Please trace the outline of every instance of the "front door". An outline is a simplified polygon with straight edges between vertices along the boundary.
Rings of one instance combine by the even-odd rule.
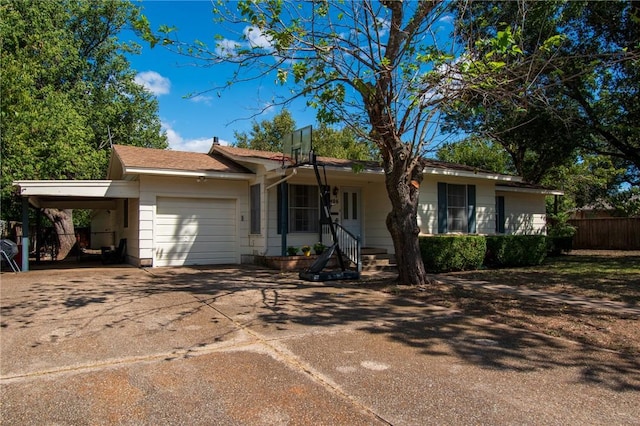
[[[362,238],[361,237],[361,218],[362,214],[361,209],[361,192],[359,188],[349,187],[343,187],[342,189],[341,212],[342,210],[341,221],[342,226],[355,236]]]

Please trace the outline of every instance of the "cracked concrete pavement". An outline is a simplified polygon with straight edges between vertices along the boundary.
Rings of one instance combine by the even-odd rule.
[[[522,424],[637,424],[640,417],[640,360],[474,318],[437,306],[427,305],[367,289],[350,282],[310,283],[297,280],[295,275],[248,267],[221,267],[139,269],[127,267],[33,271],[21,274],[3,273],[0,278],[0,388],[2,424],[120,424],[329,425]]]

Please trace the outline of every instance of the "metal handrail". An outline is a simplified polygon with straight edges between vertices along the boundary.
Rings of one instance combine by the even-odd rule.
[[[354,235],[341,225],[337,223],[332,223],[336,232],[336,236],[340,251],[340,254],[347,258],[351,262],[356,265],[357,271],[361,272],[362,267],[361,256],[361,247],[360,238]],[[330,241],[335,244],[330,228],[330,225],[326,224],[322,224],[322,241]]]

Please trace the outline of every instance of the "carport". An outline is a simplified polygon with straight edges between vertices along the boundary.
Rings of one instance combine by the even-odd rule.
[[[22,221],[23,225],[22,248],[22,272],[29,271],[29,249],[31,232],[29,225],[29,206],[39,209],[47,208],[72,209],[117,210],[117,199],[139,198],[139,181],[105,180],[22,180],[13,182],[22,198]]]

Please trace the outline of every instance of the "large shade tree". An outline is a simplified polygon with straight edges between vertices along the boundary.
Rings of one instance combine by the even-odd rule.
[[[454,59],[448,34],[443,31],[446,3],[438,1],[354,1],[340,2],[314,1],[308,2],[269,0],[260,2],[248,1],[223,3],[213,11],[222,28],[239,28],[237,37],[220,36],[215,46],[208,46],[201,42],[183,44],[171,34],[171,28],[164,27],[155,35],[147,34],[152,43],[162,42],[183,54],[197,57],[211,65],[216,63],[237,64],[237,71],[228,85],[254,79],[273,78],[286,87],[286,94],[274,102],[283,104],[305,97],[309,105],[317,110],[317,117],[322,122],[351,126],[358,136],[371,142],[379,151],[384,166],[386,187],[391,206],[386,223],[394,244],[399,273],[399,281],[408,284],[425,284],[428,280],[421,257],[418,241],[417,210],[420,185],[423,179],[424,156],[438,119],[438,104],[445,99],[435,93],[433,84],[424,77],[426,73]]]
[[[125,57],[125,53],[135,53],[137,46],[120,42],[117,37],[122,30],[138,23],[139,11],[130,2],[61,0],[53,1],[5,0],[0,3],[0,26],[2,73],[1,83],[2,107],[0,124],[2,169],[2,218],[10,219],[20,218],[19,199],[12,189],[12,181],[26,179],[104,179],[111,143],[160,148],[167,147],[166,136],[161,133],[157,101],[134,81],[135,74]],[[43,209],[58,234],[59,259],[64,258],[75,242],[72,210]]]
[[[459,42],[466,47],[465,56],[451,70],[450,76],[464,93],[448,112],[449,123],[455,128],[483,135],[502,145],[510,155],[517,171],[530,181],[541,182],[549,170],[558,167],[569,167],[584,156],[603,155],[610,157],[615,166],[627,168],[626,181],[637,186],[640,182],[640,104],[639,100],[640,38],[640,3],[625,0],[605,2],[571,1],[538,2],[521,0],[510,2],[474,2],[459,9],[457,23]],[[491,70],[490,78],[486,78],[487,70]]]
[[[235,131],[234,136],[236,140],[235,145],[241,148],[247,148],[266,151],[281,152],[282,150],[281,142],[284,136],[293,132],[296,128],[296,123],[289,111],[284,110],[277,114],[270,120],[266,119],[259,122],[255,120],[252,123],[252,129],[248,132]]]

